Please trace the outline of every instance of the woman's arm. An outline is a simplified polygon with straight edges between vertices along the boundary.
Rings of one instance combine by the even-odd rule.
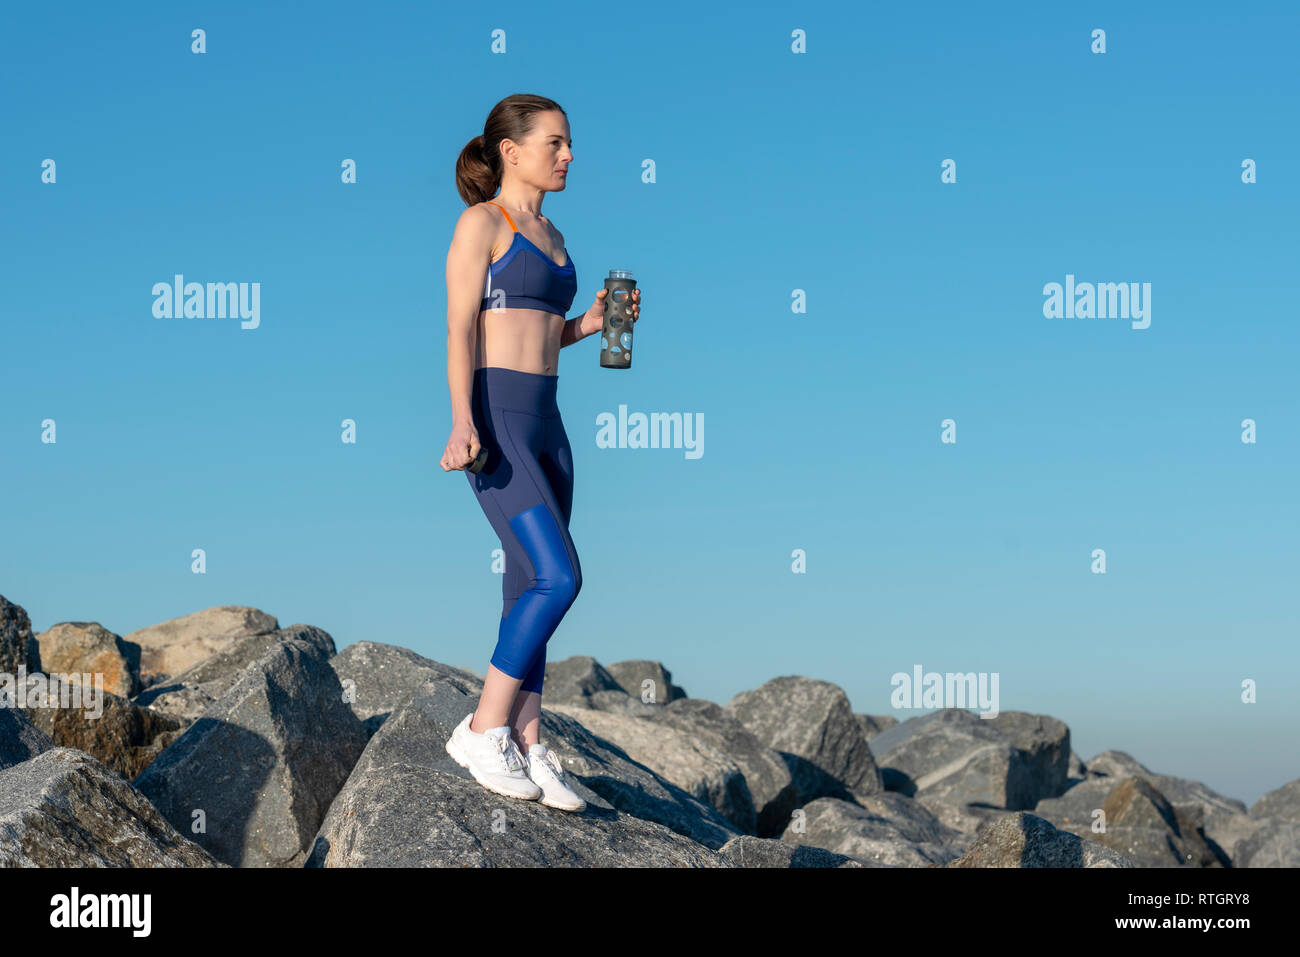
[[[594,329],[589,332],[583,330],[583,323],[586,317],[585,313],[570,319],[566,319],[562,331],[560,342],[561,349],[582,340],[595,331],[600,329]],[[561,248],[567,250],[567,245],[561,232]]]
[[[447,316],[447,374],[453,420],[453,426],[461,422],[472,422],[471,404],[473,371],[476,346],[476,329],[491,251],[495,225],[489,211],[481,206],[472,206],[463,211],[457,222],[446,260]]]
[[[583,323],[586,318],[586,314],[565,320],[560,341],[561,349],[577,342],[599,330],[583,331]]]

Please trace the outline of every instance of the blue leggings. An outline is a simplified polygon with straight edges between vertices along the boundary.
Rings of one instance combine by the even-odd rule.
[[[573,459],[556,400],[558,377],[489,366],[474,371],[471,405],[474,426],[489,457],[480,473],[465,472],[473,492],[501,542],[505,557],[502,618],[491,664],[509,676],[522,679],[521,691],[541,692],[543,686],[547,642],[580,591],[582,580],[580,563],[568,530],[573,494]]]

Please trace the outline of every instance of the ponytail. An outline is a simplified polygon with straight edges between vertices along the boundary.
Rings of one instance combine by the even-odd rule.
[[[535,124],[535,114],[548,111],[564,112],[558,104],[547,98],[529,94],[514,94],[498,102],[490,112],[484,126],[484,133],[471,139],[462,150],[456,163],[455,176],[456,188],[468,207],[493,198],[502,185],[503,163],[500,151],[500,142],[505,139],[521,141],[531,132]]]

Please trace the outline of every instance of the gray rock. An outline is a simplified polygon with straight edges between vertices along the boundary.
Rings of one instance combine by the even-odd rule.
[[[1253,819],[1254,829],[1236,843],[1233,853],[1233,866],[1241,868],[1291,868],[1300,867],[1300,823],[1277,817]]]
[[[757,826],[754,804],[740,765],[711,736],[630,715],[553,703],[549,710],[568,715],[597,737],[615,745],[633,761],[641,764],[702,802],[711,806],[741,831],[752,834]]]
[[[790,770],[802,805],[823,795],[851,800],[850,792],[869,794],[883,791],[882,781],[861,728],[842,689],[832,683],[798,676],[784,676],[770,680],[757,689],[742,692],[731,699],[725,708],[766,745],[782,753]]]
[[[899,722],[897,718],[891,715],[876,716],[859,713],[854,714],[862,729],[865,739],[869,741],[879,733],[892,727],[897,726]]]
[[[38,643],[32,632],[29,616],[21,606],[11,603],[0,594],[0,674],[11,675],[16,681],[20,666],[29,673],[42,671]]]
[[[1229,865],[1226,853],[1206,839],[1201,826],[1202,813],[1198,805],[1175,807],[1145,777],[1126,777],[1118,781],[1102,803],[1105,825],[1105,832],[1093,832],[1090,814],[1087,821],[1061,823],[1059,828],[1116,850],[1140,867],[1220,867]]]
[[[534,802],[503,797],[483,788],[445,753],[444,742],[459,721],[474,708],[475,699],[447,680],[433,677],[405,704],[398,707],[375,733],[323,822],[307,867],[489,866],[733,866],[727,858],[665,826],[618,811],[574,774],[575,765],[592,773],[586,781],[611,779],[616,774],[638,779],[637,784],[654,785],[649,773],[627,774],[635,767],[612,757],[574,721],[542,709],[543,739],[570,769],[570,784],[589,804],[582,813],[563,812]],[[710,837],[724,845],[722,829]],[[670,800],[661,784],[659,800]],[[677,814],[690,813],[680,803]]]
[[[365,729],[343,698],[341,685],[329,663],[334,641],[319,629],[300,624],[286,631],[301,630],[306,635],[275,643],[263,658],[251,664],[216,702],[135,781],[136,786],[176,828],[188,829],[194,812],[203,810],[207,829],[193,838],[220,861],[239,866],[301,866],[329,807],[366,745]]]
[[[279,627],[276,618],[257,609],[243,606],[218,606],[142,628],[125,635],[123,640],[140,646],[140,670],[142,680],[146,686],[188,670],[213,655],[227,650],[234,641],[254,634],[277,631]]]
[[[712,701],[687,697],[675,700],[654,712],[653,719],[669,725],[709,743],[739,764],[755,813],[753,826],[742,826],[742,820],[731,819],[745,831],[766,838],[779,838],[790,822],[790,816],[797,806],[799,795],[790,771],[780,752],[767,746],[732,714]]]
[[[1137,775],[1150,776],[1151,772],[1126,751],[1108,750],[1098,754],[1087,762],[1087,777],[1110,777],[1116,780]]]
[[[1151,771],[1126,752],[1111,750],[1100,753],[1088,761],[1086,780],[1103,778],[1116,783],[1126,778],[1145,777],[1173,806],[1184,809],[1185,816],[1187,805],[1198,805],[1203,811],[1202,825],[1205,835],[1213,845],[1229,855],[1233,854],[1233,847],[1243,837],[1253,832],[1254,828],[1247,815],[1247,808],[1243,801],[1220,794],[1198,781]]]
[[[156,684],[134,699],[135,703],[158,714],[167,716],[179,721],[186,727],[202,716],[207,708],[220,698],[224,691],[219,685],[194,687],[181,684],[178,679],[165,679],[162,683]],[[233,677],[230,682],[221,682],[220,684],[233,683]]]
[[[595,692],[584,698],[557,702],[557,703],[584,710],[599,710],[645,718],[655,716],[665,708],[663,704],[647,704],[623,691],[604,690]]]
[[[1067,784],[1069,744],[1067,726],[1053,718],[1008,711],[988,720],[964,709],[951,708],[912,718],[875,736],[868,744],[881,769],[881,776],[887,789],[911,796],[942,800],[955,804],[1015,810],[1033,808],[1041,798],[1063,794]]]
[[[37,636],[43,667],[47,674],[66,676],[64,680],[80,684],[84,679],[93,685],[99,674],[102,690],[126,698],[136,695],[141,687],[139,668],[140,646],[126,642],[98,622],[60,622]]]
[[[1263,795],[1249,810],[1249,816],[1254,819],[1276,818],[1286,821],[1300,823],[1300,779],[1297,779]]]
[[[542,692],[544,701],[562,703],[575,703],[583,707],[589,707],[589,697],[598,691],[617,691],[626,694],[625,690],[597,660],[589,656],[574,656],[563,660],[547,662]]]
[[[49,736],[36,727],[21,708],[0,705],[0,771],[28,760],[45,751],[52,749],[55,745]]]
[[[390,713],[410,701],[428,678],[439,677],[449,681],[464,693],[475,696],[482,693],[483,681],[471,672],[442,664],[401,646],[361,640],[346,647],[331,659],[331,665],[349,695],[353,712],[364,722],[368,735],[373,734]]]
[[[1088,771],[1087,767],[1072,749],[1069,755],[1069,761],[1067,773],[1067,781],[1071,783],[1084,780],[1088,775]]]
[[[632,760],[617,746],[594,735],[570,715],[542,707],[542,742],[562,753],[565,770],[578,778],[608,806],[646,820],[657,822],[712,849],[717,849],[738,832],[735,826],[715,810],[639,763]]]
[[[1010,815],[1017,812],[1000,808],[986,807],[976,804],[965,804],[953,803],[941,798],[934,798],[924,795],[911,798],[923,806],[942,823],[962,835],[961,839],[952,841],[952,846],[961,848],[963,852],[978,831],[987,821]]]
[[[136,789],[92,756],[69,748],[50,748],[17,765],[0,770],[0,867],[189,867],[220,866],[203,849],[177,832]]]
[[[626,693],[638,701],[650,704],[666,705],[673,701],[687,697],[685,690],[673,683],[671,672],[659,662],[643,660],[626,660],[607,665],[607,671]]]
[[[249,666],[265,657],[274,647],[288,640],[302,640],[317,645],[328,656],[334,656],[335,648],[332,638],[326,633],[312,626],[295,625],[285,629],[231,638],[223,642],[223,647],[182,673],[152,686],[136,697],[135,703],[157,712],[178,718],[187,724],[197,720],[214,702],[223,697]]]
[[[1254,831],[1256,827],[1243,815],[1235,815],[1245,826],[1235,828],[1231,821],[1220,821],[1220,835],[1229,834],[1229,843],[1223,844],[1206,834],[1204,827],[1206,817],[1203,805],[1197,803],[1175,804],[1168,801],[1149,778],[1125,776],[1117,779],[1110,777],[1090,777],[1076,784],[1059,797],[1040,801],[1033,812],[1059,828],[1092,840],[1101,840],[1101,835],[1092,831],[1093,823],[1103,819],[1097,812],[1104,810],[1107,800],[1126,781],[1142,781],[1153,789],[1160,799],[1150,798],[1153,816],[1139,827],[1155,827],[1155,832],[1130,835],[1125,831],[1106,843],[1131,856],[1139,866],[1174,866],[1178,859],[1173,850],[1183,842],[1182,834],[1186,833],[1193,846],[1184,847],[1184,852],[1199,860],[1207,849],[1215,863],[1204,866],[1226,866],[1238,838]],[[1162,815],[1164,805],[1168,804],[1168,813],[1172,815],[1173,835],[1166,836],[1163,832],[1171,826],[1170,819]],[[1117,826],[1117,822],[1106,816],[1108,831]],[[1124,842],[1131,839],[1136,845],[1130,848]]]
[[[1083,779],[1058,797],[1042,798],[1033,809],[1034,814],[1050,822],[1057,828],[1091,826],[1094,820],[1100,819],[1096,813],[1102,809],[1106,799],[1118,784],[1117,780],[1107,777]]]
[[[825,797],[814,801],[802,808],[780,839],[792,844],[807,844],[849,856],[864,862],[896,867],[920,867],[946,863],[959,857],[963,846],[961,835],[944,825],[921,804],[895,792],[857,796],[861,804]]]
[[[1246,839],[1264,829],[1266,822],[1274,819],[1254,819],[1246,815],[1224,815],[1202,818],[1202,830],[1211,848],[1231,861],[1231,867],[1251,866],[1244,860],[1252,853],[1253,845],[1244,844]],[[1175,805],[1175,808],[1185,813],[1192,805]]]
[[[1043,796],[1056,796],[1064,793],[1068,786],[1069,759],[1072,752],[1068,726],[1057,718],[1018,711],[1001,711],[995,718],[974,718],[991,726],[1005,737],[1020,754],[1022,761],[1033,777],[1029,785],[1035,795],[1035,802]]]
[[[731,860],[736,866],[750,868],[855,868],[888,866],[869,862],[865,863],[850,857],[807,845],[794,845],[778,839],[769,839],[745,834],[729,840],[718,852]]]
[[[1104,867],[1131,868],[1136,866],[1133,861],[1113,849],[1058,829],[1042,818],[1026,812],[1016,813],[991,820],[980,829],[973,844],[960,859],[947,863],[946,867],[1051,867]]]

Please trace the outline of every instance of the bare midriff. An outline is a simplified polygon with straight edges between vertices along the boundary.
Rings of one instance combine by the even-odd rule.
[[[561,337],[565,321],[563,316],[537,309],[508,307],[501,309],[481,309],[477,321],[475,339],[476,345],[475,368],[500,367],[542,375],[557,375]]]

